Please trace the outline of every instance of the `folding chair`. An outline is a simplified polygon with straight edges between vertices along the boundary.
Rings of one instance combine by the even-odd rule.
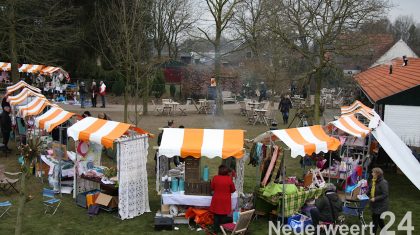
[[[255,211],[255,209],[254,209],[243,212],[241,212],[239,216],[239,219],[236,224],[232,223],[230,223],[224,224],[220,226],[221,230],[223,233],[225,235],[227,234],[226,231],[231,232],[232,235],[235,234],[245,234],[251,221],[253,215]]]
[[[183,116],[187,116],[187,112],[186,114],[187,108],[183,107],[178,107],[181,113],[179,114]]]
[[[3,215],[8,214],[8,210],[10,209],[12,205],[9,201],[4,201],[6,202],[0,202],[0,207],[1,209],[0,214],[1,212],[0,217],[0,219]]]
[[[158,115],[162,115],[163,113],[163,108],[162,107],[158,107],[155,102],[156,101],[152,100],[152,105],[154,106],[154,110],[157,114]]]
[[[45,214],[51,209],[53,210],[52,216],[53,215],[54,215],[61,204],[61,200],[56,198],[55,197],[55,193],[53,190],[44,188],[43,191],[43,203],[45,207],[44,215]]]
[[[367,205],[369,201],[369,199],[365,194],[364,197],[360,197],[360,199],[353,200],[349,199],[345,199],[347,200],[344,202],[343,210],[343,214],[349,216],[353,216],[358,217],[359,220],[362,226],[366,225],[366,223],[364,219],[364,209]]]
[[[21,172],[12,173],[10,172],[6,172],[5,169],[4,165],[0,165],[0,190],[6,192],[11,189],[12,189],[18,193],[20,193],[19,192],[16,185],[19,181],[21,179],[17,178],[10,178],[7,176],[5,175],[13,176],[15,177],[21,174]]]
[[[200,113],[201,110],[200,109],[197,105],[198,104],[194,101],[196,100],[192,100],[192,102],[198,113]]]

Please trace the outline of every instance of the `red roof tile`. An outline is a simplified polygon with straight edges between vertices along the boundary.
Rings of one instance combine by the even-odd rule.
[[[408,58],[408,66],[402,66],[403,62],[402,59],[396,59],[392,60],[393,70],[392,74],[389,74],[390,68],[389,70],[390,65],[380,65],[369,69],[355,76],[356,81],[364,91],[367,96],[373,101],[376,102],[387,97],[394,95],[401,92],[420,85],[420,58]]]

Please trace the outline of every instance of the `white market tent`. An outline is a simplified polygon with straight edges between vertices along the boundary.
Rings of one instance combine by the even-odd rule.
[[[87,117],[77,122],[67,129],[67,135],[77,141],[84,141],[93,142],[102,145],[107,148],[112,148],[115,142],[117,147],[117,151],[118,193],[118,212],[121,219],[127,219],[136,217],[146,212],[150,212],[148,193],[148,184],[146,162],[147,164],[148,146],[148,133],[142,130],[128,137],[123,136],[132,126],[129,124],[95,118],[91,117]],[[77,173],[79,168],[79,162],[84,159],[76,154],[76,159],[74,193],[74,197],[79,193],[86,191],[86,186],[81,185],[83,181]]]

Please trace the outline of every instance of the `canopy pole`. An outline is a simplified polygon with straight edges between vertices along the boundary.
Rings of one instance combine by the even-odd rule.
[[[328,174],[328,183],[331,183],[331,169],[332,163],[331,161],[332,151],[330,151],[329,158]]]

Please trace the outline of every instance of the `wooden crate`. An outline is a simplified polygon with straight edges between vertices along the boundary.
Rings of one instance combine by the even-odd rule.
[[[207,182],[201,181],[199,182],[185,182],[185,194],[188,195],[211,195],[211,182]]]
[[[187,157],[185,160],[185,181],[192,182],[199,182],[201,181],[200,166],[200,159],[199,159],[192,157]]]

